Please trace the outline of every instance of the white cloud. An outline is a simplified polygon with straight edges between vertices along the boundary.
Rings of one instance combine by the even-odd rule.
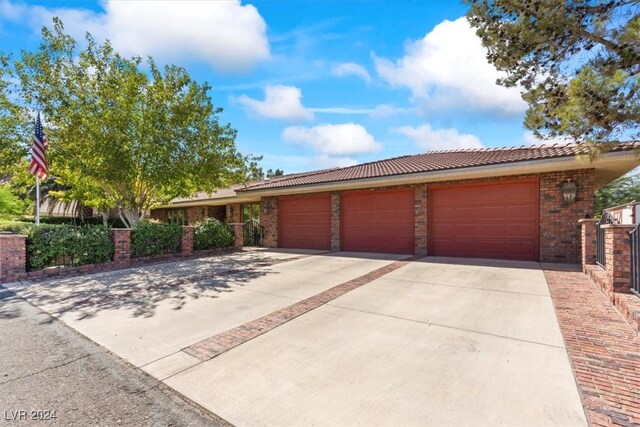
[[[394,132],[405,136],[411,139],[422,149],[428,151],[474,148],[483,148],[483,145],[477,136],[470,134],[461,134],[455,128],[437,129],[433,129],[428,123],[417,127],[405,126],[393,129]]]
[[[363,108],[341,107],[327,107],[309,108],[309,110],[315,113],[337,114],[344,115],[367,115],[373,118],[383,118],[415,111],[413,108],[403,108],[397,107],[387,104],[380,104],[373,108]]]
[[[370,84],[372,80],[370,75],[366,69],[362,66],[352,62],[347,63],[341,63],[335,66],[332,71],[334,75],[338,77],[353,76],[359,77],[363,80],[368,84]]]
[[[285,128],[282,134],[282,139],[288,143],[305,145],[310,147],[317,152],[324,155],[335,156],[347,156],[357,154],[369,153],[377,151],[381,148],[381,145],[375,141],[374,137],[361,125],[352,123],[336,124],[323,124],[312,127],[308,127],[294,126]]]
[[[242,105],[248,110],[263,117],[290,120],[309,120],[313,119],[313,113],[304,107],[301,102],[302,95],[299,88],[288,86],[277,85],[275,86],[267,86],[265,89],[265,97],[264,101],[257,100],[244,95],[237,97],[231,97],[232,101]]]
[[[465,17],[452,21],[445,20],[436,26],[420,40],[408,43],[405,47],[405,55],[396,62],[373,55],[376,72],[392,86],[408,88],[416,100],[425,102],[427,108],[463,108],[475,111],[496,111],[508,114],[520,114],[527,108],[517,88],[504,88],[495,83],[500,74],[486,59],[486,50]]]
[[[162,60],[173,61],[184,59],[194,59],[208,64],[216,70],[227,72],[248,70],[259,62],[270,57],[270,50],[266,32],[266,23],[256,8],[251,5],[242,5],[240,0],[214,1],[162,1],[151,3],[139,0],[118,1],[106,0],[103,4],[104,12],[97,13],[86,9],[54,8],[27,5],[4,0],[0,5],[0,14],[8,20],[27,23],[37,31],[44,25],[50,26],[52,16],[59,16],[64,22],[66,30],[77,38],[82,38],[87,30],[99,40],[109,38],[117,50],[126,55],[151,55]]]

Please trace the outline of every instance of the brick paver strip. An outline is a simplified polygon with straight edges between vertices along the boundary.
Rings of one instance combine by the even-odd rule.
[[[640,336],[607,299],[600,289],[583,274],[579,272],[555,271],[544,270],[544,274],[547,280],[567,349],[586,412],[592,426],[640,426]]]
[[[206,361],[234,348],[275,328],[291,320],[333,300],[351,291],[398,269],[415,259],[415,256],[406,259],[394,262],[331,288],[313,296],[259,318],[206,339],[184,349],[183,351],[201,360]]]

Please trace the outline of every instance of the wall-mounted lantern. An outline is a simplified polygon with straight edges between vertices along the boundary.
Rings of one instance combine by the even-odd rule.
[[[563,183],[561,190],[564,202],[569,203],[575,202],[577,191],[577,187],[575,183],[571,179],[567,179],[567,182]]]
[[[263,204],[263,209],[265,214],[268,215],[271,213],[271,203],[269,202]]]

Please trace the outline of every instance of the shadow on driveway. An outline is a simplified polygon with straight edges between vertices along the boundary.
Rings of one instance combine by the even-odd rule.
[[[51,314],[58,316],[68,313],[77,313],[78,320],[95,317],[99,312],[107,310],[131,310],[134,317],[153,317],[159,304],[169,302],[174,310],[181,310],[188,301],[203,298],[217,298],[220,294],[234,291],[232,286],[241,286],[261,276],[278,274],[279,272],[264,268],[287,259],[259,251],[248,251],[220,256],[184,261],[173,262],[110,272],[67,278],[58,278],[39,283],[26,283],[15,290],[35,305],[46,308]]]

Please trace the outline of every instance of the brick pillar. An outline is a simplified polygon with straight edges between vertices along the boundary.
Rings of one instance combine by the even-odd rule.
[[[240,250],[243,248],[244,238],[244,224],[242,223],[231,223],[227,225],[230,225],[233,229],[235,238],[234,241],[234,249]]]
[[[415,243],[414,254],[417,256],[426,256],[428,251],[427,244],[427,236],[428,232],[427,219],[428,195],[428,185],[419,185],[415,187],[415,196],[414,213],[415,217],[414,221],[415,225]]]
[[[596,265],[596,242],[597,238],[596,229],[597,219],[582,219],[578,221],[581,225],[581,242],[582,254],[581,258],[583,270],[584,272],[587,265]]]
[[[19,275],[26,273],[26,235],[10,234],[0,234],[0,282],[4,279],[15,278]]]
[[[115,247],[113,259],[114,263],[119,265],[126,264],[129,262],[131,255],[131,229],[112,229],[112,239]]]
[[[237,203],[227,204],[226,221],[229,224],[236,223],[240,223],[242,220],[242,213],[241,204]]]
[[[194,226],[182,226],[182,233],[180,245],[181,251],[181,255],[185,257],[192,256],[194,249]]]
[[[630,268],[631,258],[630,237],[629,233],[636,225],[618,225],[608,224],[600,226],[604,229],[605,241],[605,268],[609,284],[612,288],[607,291],[626,293],[630,292]]]
[[[260,203],[261,207],[260,218],[260,224],[264,227],[263,246],[270,248],[278,248],[278,197],[263,197]]]
[[[340,251],[340,230],[341,214],[340,193],[334,191],[331,195],[331,244],[330,251],[335,252]]]

